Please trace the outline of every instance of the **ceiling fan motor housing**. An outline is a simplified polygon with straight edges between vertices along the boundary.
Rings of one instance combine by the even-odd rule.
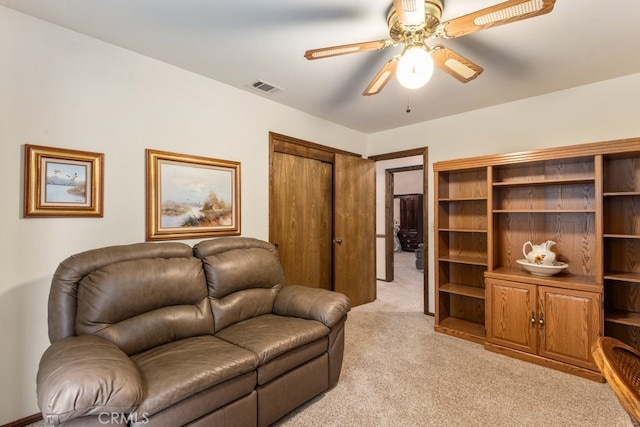
[[[435,33],[439,24],[443,9],[443,4],[442,0],[424,0],[425,14],[424,24],[420,26],[406,26],[401,23],[398,18],[398,14],[392,4],[387,16],[387,21],[389,29],[390,38],[397,42],[404,42],[414,38],[419,34],[421,39],[426,39]]]

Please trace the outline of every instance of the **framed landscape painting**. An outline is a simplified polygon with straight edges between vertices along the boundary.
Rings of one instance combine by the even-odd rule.
[[[103,170],[104,154],[91,152],[33,145],[25,144],[24,217],[103,217]]]
[[[146,149],[147,228],[146,240],[182,239],[240,235],[240,163],[238,162]]]

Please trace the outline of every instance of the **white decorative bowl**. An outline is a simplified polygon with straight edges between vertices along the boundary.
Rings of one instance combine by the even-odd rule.
[[[568,267],[568,264],[561,262],[557,262],[552,265],[547,265],[533,264],[529,263],[526,259],[519,259],[515,261],[522,266],[526,270],[530,273],[534,275],[541,276],[551,276],[559,273],[563,270]]]

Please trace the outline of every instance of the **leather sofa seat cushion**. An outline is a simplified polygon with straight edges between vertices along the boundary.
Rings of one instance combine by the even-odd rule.
[[[150,416],[206,389],[253,370],[258,366],[258,358],[254,353],[209,335],[205,335],[172,342],[130,357],[137,366],[146,385],[146,395],[136,411],[139,416]],[[251,387],[247,387],[246,394],[250,394],[256,385],[252,382]]]
[[[257,369],[257,381],[258,385],[263,385],[284,374],[302,365],[311,360],[328,352],[329,337],[325,337],[318,340],[297,348],[272,359]]]
[[[206,419],[209,415],[222,411],[224,414],[226,407],[242,402],[248,403],[248,405],[242,405],[249,414],[255,416],[257,400],[255,398],[256,371],[251,371],[217,385],[209,388],[147,418],[140,417],[134,422],[129,423],[129,427],[144,427],[191,426],[193,421],[198,421],[202,418]],[[255,426],[255,423],[236,423],[236,419],[231,418],[226,422],[218,424],[210,424],[209,426]],[[253,391],[247,395],[247,390]],[[238,417],[239,421],[245,417]]]
[[[261,365],[278,356],[329,335],[330,329],[320,322],[301,318],[281,316],[273,314],[267,314],[251,318],[235,324],[224,329],[216,334],[217,337],[251,351],[257,355]]]

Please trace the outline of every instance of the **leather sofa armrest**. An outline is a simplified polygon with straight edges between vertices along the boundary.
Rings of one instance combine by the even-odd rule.
[[[36,379],[38,404],[46,424],[58,424],[82,416],[92,415],[103,416],[108,420],[107,414],[116,413],[132,413],[142,400],[144,392],[143,382],[140,373],[131,359],[113,343],[101,337],[92,335],[71,336],[55,342],[46,350],[41,359]]]
[[[296,285],[290,285],[283,288],[276,297],[273,308],[273,312],[279,315],[297,317],[319,321],[328,327],[331,328],[341,320],[351,308],[350,300],[343,294],[322,289],[312,288]]]

